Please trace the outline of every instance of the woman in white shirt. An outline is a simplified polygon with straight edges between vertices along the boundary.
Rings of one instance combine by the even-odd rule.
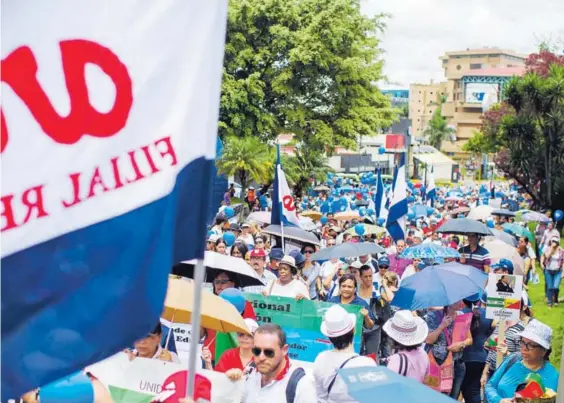
[[[278,271],[279,277],[275,280],[271,280],[263,292],[264,296],[276,296],[294,298],[297,300],[306,299],[310,299],[309,292],[306,285],[301,281],[294,278],[297,272],[295,260],[292,256],[287,255],[283,257],[278,266]]]
[[[355,325],[357,320],[356,315],[347,312],[344,308],[339,305],[335,305],[330,308],[326,312],[321,325],[321,332],[330,340],[335,349],[320,353],[315,360],[313,371],[318,403],[352,403],[357,401],[348,394],[347,388],[343,381],[337,373],[338,369],[346,368],[376,366],[375,361],[368,357],[359,356],[354,350],[353,343]]]

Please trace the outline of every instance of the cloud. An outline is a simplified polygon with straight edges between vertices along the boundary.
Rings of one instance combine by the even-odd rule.
[[[564,0],[475,0],[471,1],[457,0],[361,0],[362,9],[365,14],[389,13],[393,16],[388,21],[387,28],[383,36],[381,45],[384,50],[385,65],[384,72],[390,81],[406,88],[412,83],[427,83],[432,79],[436,81],[444,80],[444,76],[439,59],[446,51],[463,50],[467,48],[497,47],[527,54],[536,50],[540,40],[560,37],[564,37],[562,18],[564,14]]]

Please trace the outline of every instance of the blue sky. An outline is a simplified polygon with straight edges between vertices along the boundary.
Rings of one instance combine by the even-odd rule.
[[[382,39],[382,46],[386,63],[384,70],[390,81],[400,84],[391,86],[408,88],[410,83],[428,83],[430,79],[441,80],[443,76],[438,57],[448,51],[487,46],[504,48],[523,53],[530,53],[536,49],[540,40],[548,38],[564,39],[564,0],[375,0],[361,0],[363,12],[369,15],[383,12],[392,14],[392,18],[388,20],[388,27]]]

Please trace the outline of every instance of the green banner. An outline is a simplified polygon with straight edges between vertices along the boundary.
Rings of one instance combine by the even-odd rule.
[[[313,362],[319,353],[333,348],[329,340],[321,333],[320,328],[324,314],[334,304],[332,303],[304,300],[297,301],[290,298],[270,296],[266,297],[262,295],[246,293],[245,296],[252,305],[257,316],[258,324],[269,323],[274,323],[279,325],[285,330],[289,347],[289,358],[309,362]],[[355,352],[360,352],[363,319],[359,312],[362,308],[357,305],[340,305],[347,311],[357,316],[354,341]]]

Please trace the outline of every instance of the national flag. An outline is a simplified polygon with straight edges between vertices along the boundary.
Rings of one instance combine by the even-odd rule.
[[[384,195],[384,186],[381,174],[380,168],[378,168],[377,173],[376,192],[374,196],[374,200],[376,216],[379,219],[385,208],[385,203],[386,199]]]
[[[271,216],[271,224],[278,225],[290,225],[300,227],[299,219],[297,214],[295,201],[287,182],[284,172],[281,165],[280,152],[280,146],[277,144],[277,158],[274,183],[273,186],[272,209]]]
[[[433,207],[436,199],[436,191],[434,175],[434,170],[432,167],[429,173],[428,171],[428,182],[426,192],[426,196],[430,201],[430,206]]]
[[[392,198],[390,201],[390,207],[387,220],[386,227],[389,233],[394,240],[395,241],[405,238],[405,218],[408,212],[407,191],[405,164],[405,153],[402,153],[400,157],[399,163],[395,170],[394,174]]]
[[[115,1],[85,0],[57,2],[14,1],[3,4],[2,79],[5,86],[2,96],[1,149],[3,174],[2,181],[2,311],[1,348],[3,373],[1,402],[75,372],[116,352],[150,332],[159,321],[172,263],[203,256],[215,151],[225,33],[227,2],[165,1],[133,0]]]

